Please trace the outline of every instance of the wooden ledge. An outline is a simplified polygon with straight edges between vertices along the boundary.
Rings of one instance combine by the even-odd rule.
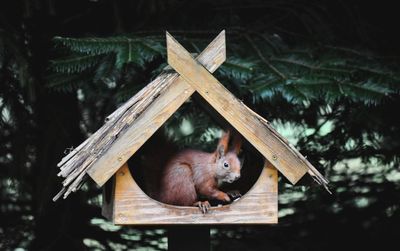
[[[262,171],[259,178],[250,190],[240,199],[232,204],[216,207],[212,207],[207,214],[202,214],[198,208],[194,207],[183,207],[170,205],[154,200],[144,193],[134,180],[130,172],[128,165],[124,164],[115,175],[115,186],[113,190],[113,203],[111,211],[107,212],[114,224],[121,225],[147,225],[210,224],[276,224],[278,221],[278,189],[277,185],[278,177],[277,170],[267,161]]]

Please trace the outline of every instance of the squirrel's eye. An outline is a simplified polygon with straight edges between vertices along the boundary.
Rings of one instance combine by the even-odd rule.
[[[230,165],[226,162],[223,163],[225,164],[223,164],[225,168],[228,168],[229,166]]]

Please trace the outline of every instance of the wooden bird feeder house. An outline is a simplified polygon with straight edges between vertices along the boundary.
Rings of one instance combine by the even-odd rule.
[[[58,165],[61,169],[59,176],[64,177],[63,188],[54,200],[78,190],[89,175],[100,187],[107,183],[104,194],[102,214],[115,224],[157,225],[162,224],[272,224],[278,222],[278,171],[294,185],[308,172],[319,184],[326,186],[328,182],[304,157],[270,126],[269,122],[254,112],[225,88],[212,74],[226,59],[225,34],[223,30],[208,46],[205,50],[195,58],[168,33],[166,35],[169,66],[173,69],[166,70],[108,117],[104,125],[79,146],[61,160]],[[127,163],[128,159],[156,132],[177,109],[195,92],[196,92],[213,108],[262,155],[265,160],[260,176],[251,189],[239,200],[227,205],[212,208],[208,213],[202,214],[197,207],[182,207],[164,204],[151,198],[145,194],[135,181]]]

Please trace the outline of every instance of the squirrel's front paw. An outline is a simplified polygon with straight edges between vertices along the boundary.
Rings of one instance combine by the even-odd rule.
[[[196,206],[200,209],[203,214],[207,213],[208,211],[211,207],[210,203],[207,201],[197,201],[199,202],[195,202],[194,205],[195,206]]]
[[[223,197],[222,195],[222,200],[225,202],[230,202],[231,200],[230,196],[226,193],[224,193]]]

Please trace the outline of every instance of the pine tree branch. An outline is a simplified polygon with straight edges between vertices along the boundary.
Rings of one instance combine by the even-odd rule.
[[[312,65],[302,62],[295,60],[288,59],[284,59],[273,57],[271,57],[271,61],[286,63],[296,65],[307,68],[311,70],[320,71],[333,71],[343,73],[351,74],[353,72],[351,71],[346,70],[342,69],[334,68],[321,67]]]
[[[274,66],[272,65],[268,59],[264,57],[264,56],[260,50],[251,38],[246,34],[244,35],[245,39],[246,39],[257,54],[260,59],[277,75],[281,78],[285,80],[288,78]]]

